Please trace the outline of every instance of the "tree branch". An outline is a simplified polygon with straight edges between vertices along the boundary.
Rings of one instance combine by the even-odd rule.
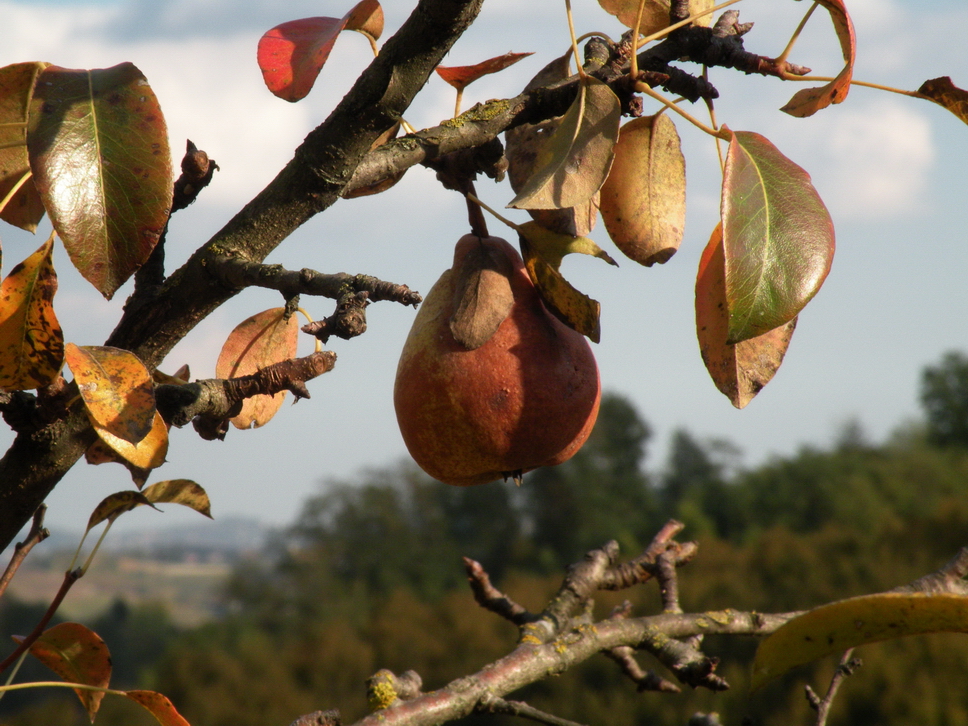
[[[26,557],[35,545],[50,536],[50,531],[43,526],[43,522],[47,508],[46,504],[41,504],[34,514],[31,527],[24,541],[16,544],[14,553],[9,564],[0,579],[0,597],[1,597]]]

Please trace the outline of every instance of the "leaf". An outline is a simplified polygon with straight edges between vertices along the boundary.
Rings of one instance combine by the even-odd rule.
[[[121,491],[108,496],[100,502],[90,516],[86,530],[88,532],[102,522],[106,520],[113,523],[121,515],[142,505],[148,505],[155,508],[143,493],[135,491]]]
[[[565,324],[598,344],[600,340],[600,304],[574,288],[561,274],[558,269],[565,253],[581,253],[598,257],[612,264],[617,264],[590,239],[557,234],[542,227],[534,221],[518,227],[520,245],[525,266],[532,281],[538,290],[547,308]]]
[[[917,593],[882,593],[846,599],[819,607],[786,623],[760,643],[754,660],[751,690],[758,688],[796,666],[861,645],[906,636],[942,632],[968,632],[968,598],[960,595]]]
[[[141,72],[128,62],[107,69],[73,70],[50,65],[40,74],[30,109],[28,147],[34,180],[57,234],[62,240],[76,268],[108,299],[150,255],[167,223],[172,201],[173,183],[171,159],[165,122],[157,99]]]
[[[67,682],[105,688],[109,685],[112,669],[111,657],[107,646],[100,636],[79,623],[65,622],[54,626],[45,631],[29,648],[30,653]],[[104,692],[81,689],[74,689],[92,722],[97,714]],[[23,639],[14,638],[19,642]]]
[[[685,163],[678,134],[672,121],[665,112],[656,115],[634,119],[622,127],[615,149],[615,159],[601,192],[601,212],[609,236],[625,255],[645,266],[666,262],[678,249],[682,239],[685,222]]]
[[[726,297],[729,316],[728,343],[735,343],[764,334],[793,319],[817,292],[828,274],[835,249],[833,224],[829,214],[805,171],[780,153],[768,140],[758,134],[742,131],[732,133],[724,173],[721,210],[725,256]]]
[[[86,457],[87,463],[97,464],[120,459],[135,468],[133,475],[159,467],[165,462],[169,444],[168,425],[156,410],[151,432],[137,443],[132,443],[114,435],[105,429],[95,424],[94,428],[100,440],[89,448]],[[99,442],[117,457],[113,457],[108,453],[96,448]],[[140,487],[144,482],[144,478],[139,482],[139,477],[135,477],[135,483]]]
[[[639,29],[641,34],[650,35],[663,29],[670,25],[670,0],[646,0]],[[630,28],[634,27],[637,17],[640,0],[599,0],[600,6],[609,13],[616,16],[620,22]],[[689,0],[689,14],[697,14],[714,6],[714,0]],[[697,25],[706,26],[711,24],[711,13],[693,22]]]
[[[150,502],[157,503],[176,503],[190,508],[212,519],[210,500],[204,489],[194,481],[182,479],[158,482],[146,488],[143,493]]]
[[[63,335],[52,305],[57,288],[57,277],[52,264],[53,234],[40,248],[23,262],[14,267],[0,286],[0,390],[23,390],[39,388],[49,384],[59,375],[64,359],[64,346]]]
[[[704,363],[718,389],[739,409],[743,409],[771,379],[782,362],[796,325],[796,318],[775,329],[757,337],[734,344],[727,343],[728,319],[725,290],[725,262],[721,226],[716,227],[701,257],[696,286],[696,314],[697,334]]]
[[[496,73],[533,54],[533,52],[517,53],[509,52],[503,55],[491,58],[474,65],[466,66],[438,66],[435,70],[441,78],[456,89],[461,90],[474,81],[486,75]]]
[[[157,369],[152,372],[152,378],[155,384],[162,385],[162,384],[183,385],[189,381],[190,377],[190,370],[188,364],[183,364],[173,375],[169,375]]]
[[[168,698],[159,693],[145,690],[128,690],[124,695],[147,709],[158,721],[163,726],[191,726],[188,722],[180,715]]]
[[[557,209],[575,207],[586,202],[599,190],[607,175],[612,162],[612,151],[618,136],[621,105],[609,86],[587,75],[580,83],[575,100],[537,158],[535,172],[508,206],[523,209]]]
[[[220,378],[233,378],[252,374],[265,367],[295,357],[297,348],[298,322],[294,314],[284,320],[284,308],[273,308],[251,316],[234,329],[223,346],[216,365],[216,376]],[[241,412],[230,421],[238,428],[260,427],[269,421],[280,408],[285,397],[285,390],[271,396],[262,394],[246,398],[243,402]]]
[[[361,31],[375,39],[382,35],[384,18],[382,8],[377,0],[362,0],[342,18],[320,17],[306,18],[282,23],[264,34],[258,43],[257,60],[267,87],[276,96],[291,102],[295,102],[305,97],[312,88],[340,33],[344,29]]]
[[[76,382],[90,417],[94,423],[114,435],[131,443],[137,443],[146,437],[153,429],[156,413],[152,378],[144,365],[133,353],[119,348],[96,346],[78,346],[69,342],[65,349],[65,357]]]
[[[514,299],[510,282],[514,269],[509,258],[502,251],[483,245],[478,245],[463,256],[454,270],[454,282],[453,311],[449,326],[455,340],[468,350],[479,348],[490,339],[510,313],[514,303]]]
[[[27,147],[27,118],[37,76],[48,64],[40,62],[32,62],[10,65],[0,69],[0,200],[4,200],[11,191],[30,171]],[[34,233],[38,223],[44,215],[44,208],[40,196],[32,179],[27,179],[0,212],[0,218],[11,224]]]
[[[852,21],[842,0],[814,0],[819,4],[825,7],[829,12],[840,43],[845,66],[835,78],[824,86],[804,89],[796,93],[781,110],[795,117],[807,117],[832,104],[840,103],[848,96],[856,52],[856,39]]]
[[[954,85],[950,77],[945,76],[925,81],[917,91],[922,96],[937,103],[955,114],[962,121],[968,124],[968,92]]]
[[[368,186],[357,187],[348,191],[344,191],[342,195],[343,199],[349,199],[378,194],[391,188],[402,179],[408,169],[404,169]],[[373,150],[396,138],[401,126],[400,122],[397,122],[375,140],[371,145],[370,150]]]
[[[505,132],[505,154],[508,161],[508,177],[515,194],[522,190],[535,171],[537,160],[555,131],[561,124],[563,115],[537,124],[522,124]],[[576,236],[584,236],[591,232],[597,220],[598,208],[598,194],[594,194],[588,201],[577,206],[563,209],[527,209],[530,216],[545,228],[558,233]],[[528,91],[547,86],[568,78],[570,74],[570,52],[549,63],[533,77],[523,90]]]

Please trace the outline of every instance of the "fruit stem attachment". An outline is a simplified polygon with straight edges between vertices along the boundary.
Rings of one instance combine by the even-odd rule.
[[[469,192],[465,195],[466,199],[486,211],[509,227],[517,231],[520,231],[521,225],[516,224],[504,217],[478,198],[475,194]]]

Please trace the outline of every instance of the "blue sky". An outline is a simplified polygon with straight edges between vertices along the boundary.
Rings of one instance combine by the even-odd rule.
[[[732,128],[761,132],[809,172],[835,220],[838,250],[826,285],[803,313],[784,365],[772,383],[743,411],[736,411],[714,387],[702,365],[694,332],[692,297],[698,257],[717,219],[719,174],[711,141],[678,122],[688,166],[687,229],[681,251],[665,266],[647,269],[621,258],[618,271],[591,258],[565,260],[563,271],[577,287],[602,302],[602,343],[595,348],[605,388],[630,396],[657,434],[647,464],[660,467],[669,433],[682,426],[701,438],[725,438],[737,445],[751,464],[806,444],[827,445],[846,422],[856,419],[875,441],[916,415],[919,370],[952,348],[968,349],[968,244],[968,187],[963,180],[968,154],[968,128],[940,106],[856,87],[845,103],[802,121],[776,111],[799,87],[714,69],[710,78],[722,91],[717,115]],[[103,67],[130,60],[144,71],[165,110],[176,158],[189,137],[218,161],[222,170],[197,203],[174,217],[167,256],[172,265],[206,240],[273,177],[308,131],[323,119],[369,60],[367,42],[354,34],[342,38],[309,98],[288,105],[266,92],[254,59],[259,35],[277,22],[310,15],[343,15],[349,4],[330,1],[237,3],[221,0],[50,2],[1,2],[0,64],[39,59],[71,67]],[[210,490],[215,515],[242,514],[284,524],[325,478],[349,478],[362,467],[387,465],[406,455],[395,422],[390,397],[397,358],[414,311],[382,302],[369,308],[369,333],[353,341],[331,341],[339,357],[336,370],[309,385],[314,398],[284,409],[260,431],[231,431],[225,443],[200,442],[191,428],[173,432],[169,461],[152,479],[191,477]],[[451,259],[453,244],[468,228],[461,200],[418,167],[385,195],[341,202],[302,228],[268,259],[291,267],[373,274],[426,292]],[[857,28],[859,57],[855,78],[911,89],[940,74],[968,87],[968,52],[959,34],[968,19],[968,8],[961,2],[916,3],[912,0],[847,0]],[[486,0],[481,19],[455,47],[445,63],[456,66],[511,51],[536,51],[536,55],[467,89],[466,103],[515,94],[540,67],[568,45],[562,3]],[[128,287],[108,304],[58,255],[61,288],[55,303],[68,339],[79,344],[101,344],[116,320]],[[274,294],[248,290],[199,326],[165,363],[169,371],[188,361],[195,377],[211,377],[218,349],[232,327],[249,315],[280,303]],[[103,495],[131,486],[122,467],[77,465],[51,497],[50,522],[76,529]],[[757,22],[746,47],[765,54],[778,55],[806,4],[772,0],[748,0],[739,5],[743,19]],[[791,59],[829,75],[837,72],[839,53],[828,19],[818,12]],[[406,117],[416,127],[436,124],[450,113],[453,103],[450,87],[433,77]],[[49,229],[43,226],[36,237],[2,228],[4,272],[39,246]],[[619,34],[622,29],[590,0],[575,1],[579,29]],[[181,522],[187,515],[144,511],[127,515],[129,527]],[[499,209],[512,197],[509,186],[479,183],[480,196]],[[386,4],[388,35],[404,20],[409,3]],[[317,318],[331,313],[330,301],[303,300]],[[614,252],[601,225],[590,236]],[[0,447],[12,438],[3,430]]]

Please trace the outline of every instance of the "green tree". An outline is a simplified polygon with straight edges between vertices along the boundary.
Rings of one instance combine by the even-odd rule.
[[[930,440],[937,445],[968,446],[968,356],[958,351],[952,351],[945,354],[940,362],[935,365],[927,367],[922,371],[920,397],[927,419],[927,432]]]

